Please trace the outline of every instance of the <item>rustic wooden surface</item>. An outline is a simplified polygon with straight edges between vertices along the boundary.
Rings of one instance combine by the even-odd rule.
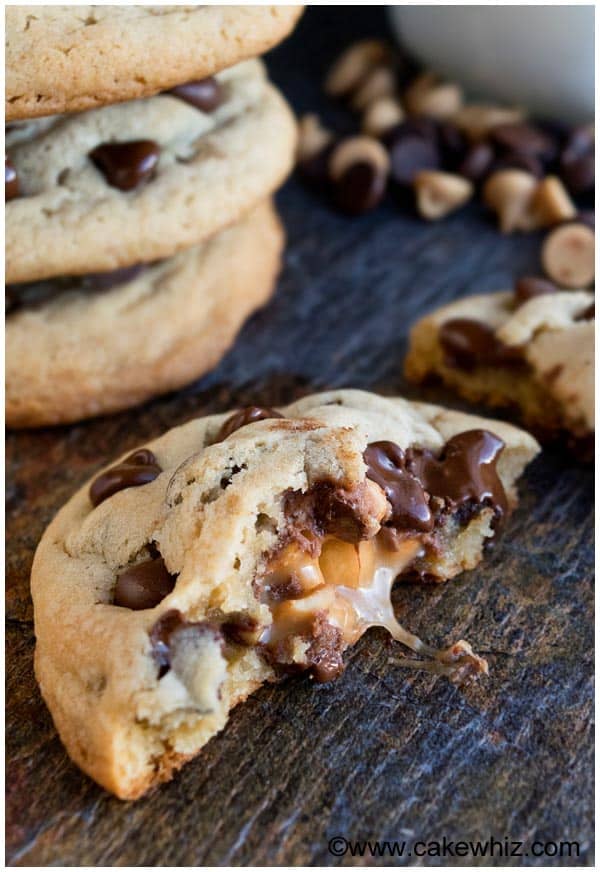
[[[34,640],[28,578],[35,546],[56,509],[106,460],[194,416],[250,402],[273,404],[325,386],[359,386],[390,392],[408,391],[400,374],[410,322],[435,304],[469,292],[500,289],[537,264],[538,238],[501,238],[477,206],[439,225],[425,225],[393,204],[359,221],[337,216],[292,179],[278,199],[290,238],[286,261],[275,300],[246,326],[237,344],[216,371],[187,390],[129,413],[67,428],[7,436],[7,858],[12,865],[381,864],[471,864],[473,859],[338,859],[327,852],[329,839],[505,839],[531,841],[578,840],[580,859],[486,858],[480,865],[592,863],[592,797],[593,495],[591,471],[556,450],[545,452],[524,477],[520,507],[483,566],[444,588],[405,586],[396,593],[399,617],[413,630],[435,644],[463,636],[490,659],[491,676],[476,687],[462,692],[431,676],[410,674],[388,662],[395,650],[382,631],[370,631],[350,655],[347,673],[334,684],[317,687],[302,679],[262,690],[232,714],[228,727],[173,782],[133,805],[114,799],[81,774],[65,755],[34,681],[32,663]],[[383,29],[382,10],[311,8],[294,37],[271,56],[271,72],[301,112],[319,105],[321,73],[338,48],[354,36]],[[450,395],[428,389],[425,396],[458,405]]]

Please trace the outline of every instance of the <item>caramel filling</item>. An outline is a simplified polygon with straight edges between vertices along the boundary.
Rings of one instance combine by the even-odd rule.
[[[441,673],[460,683],[480,672],[487,673],[487,663],[473,653],[469,645],[462,641],[442,651],[431,648],[401,626],[395,616],[391,600],[391,591],[395,580],[424,550],[418,538],[400,540],[396,547],[391,546],[389,537],[379,534],[373,538],[353,544],[329,535],[323,539],[319,553],[315,556],[300,548],[297,543],[290,543],[270,563],[262,583],[262,598],[269,606],[273,622],[261,632],[258,641],[275,660],[285,654],[293,661],[304,652],[296,650],[296,643],[307,643],[315,631],[315,621],[320,617],[325,620],[330,630],[327,641],[326,666],[312,672],[319,680],[334,678],[341,670],[341,658],[333,656],[333,647],[339,652],[357,641],[368,628],[376,626],[385,628],[395,640],[423,656],[424,660],[400,659],[399,663]]]

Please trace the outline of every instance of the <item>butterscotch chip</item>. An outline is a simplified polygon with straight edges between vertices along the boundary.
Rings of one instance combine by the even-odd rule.
[[[414,182],[418,210],[423,217],[429,220],[437,220],[444,217],[464,205],[474,194],[474,185],[465,177],[439,171],[423,170],[416,175]]]
[[[397,91],[396,78],[393,70],[389,66],[375,67],[367,76],[365,80],[352,97],[352,108],[359,112],[366,110],[372,104],[381,98],[394,97]]]
[[[532,210],[537,217],[541,226],[550,226],[574,218],[577,213],[575,205],[561,180],[555,176],[548,176],[540,182],[534,192],[531,205]]]
[[[310,113],[305,115],[300,118],[298,126],[298,136],[297,159],[300,162],[307,161],[324,150],[333,140],[333,134],[322,125],[318,115]]]
[[[585,288],[593,283],[595,275],[595,234],[593,229],[587,225],[579,222],[570,222],[555,228],[547,235],[542,248],[541,259],[543,268],[548,277],[562,287],[571,288]]]
[[[483,199],[486,205],[496,212],[501,233],[510,233],[516,231],[530,231],[539,226],[539,219],[532,209],[533,196],[538,184],[536,177],[522,170],[508,169],[494,172],[488,178],[483,187]]]
[[[460,109],[463,102],[463,92],[458,84],[449,82],[440,82],[435,74],[426,72],[413,81],[405,91],[403,95],[404,103],[411,114],[428,116],[437,120],[444,120],[453,118]]]
[[[354,391],[337,391],[308,397],[278,411],[282,417],[257,420],[254,414],[236,413],[234,430],[231,413],[193,420],[144,446],[164,472],[145,484],[118,490],[94,507],[86,484],[59,512],[37,548],[32,575],[36,641],[35,673],[63,742],[74,761],[102,785],[122,798],[135,798],[169,776],[225,726],[230,710],[265,682],[278,680],[289,671],[307,670],[316,680],[331,680],[343,671],[345,650],[371,626],[381,626],[421,658],[408,664],[427,668],[456,681],[488,669],[462,640],[437,652],[398,624],[389,595],[396,577],[410,571],[441,581],[479,563],[485,542],[516,503],[515,481],[539,448],[531,436],[508,425],[431,406]]]
[[[374,137],[379,137],[404,120],[404,112],[399,102],[394,97],[380,97],[368,106],[363,116],[362,123],[362,129],[365,134]]]
[[[518,123],[524,119],[525,113],[520,108],[505,108],[493,105],[479,104],[467,104],[459,109],[451,119],[472,141],[480,141],[487,138],[493,128],[501,125]]]
[[[369,73],[388,59],[389,55],[389,50],[386,44],[379,40],[367,39],[351,45],[337,60],[331,69],[324,83],[324,90],[328,95],[336,97],[346,95],[361,85]]]

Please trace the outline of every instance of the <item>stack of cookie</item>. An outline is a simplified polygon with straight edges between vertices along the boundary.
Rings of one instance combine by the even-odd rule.
[[[129,406],[185,384],[215,365],[234,338],[245,318],[269,297],[278,270],[284,237],[270,198],[292,166],[296,135],[293,115],[277,90],[269,83],[258,55],[289,34],[301,7],[22,7],[8,8],[6,24],[6,278],[7,282],[6,377],[7,423],[16,427],[68,422]]]

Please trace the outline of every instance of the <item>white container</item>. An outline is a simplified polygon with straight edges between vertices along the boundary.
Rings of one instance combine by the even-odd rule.
[[[485,6],[389,6],[391,23],[399,39],[406,48],[428,67],[463,84],[471,96],[482,99],[494,99],[528,108],[536,116],[588,123],[594,119],[594,6]]]

